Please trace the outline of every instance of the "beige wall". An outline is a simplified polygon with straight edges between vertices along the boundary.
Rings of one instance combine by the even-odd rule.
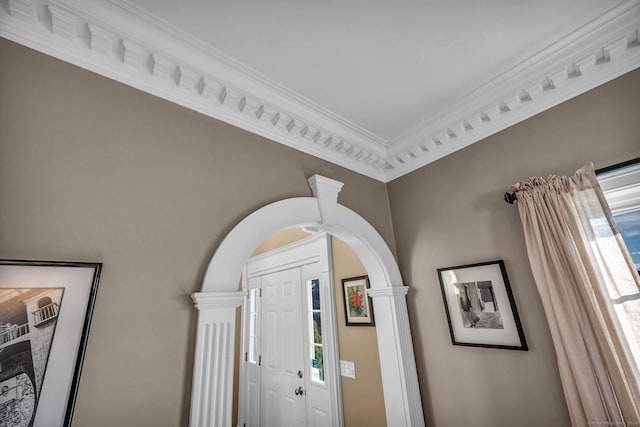
[[[103,261],[104,265],[73,425],[81,426],[187,425],[195,316],[189,293],[198,290],[209,258],[229,230],[241,219],[259,207],[282,198],[312,195],[305,179],[316,172],[346,183],[339,200],[368,219],[395,251],[387,194],[388,187],[394,220],[399,260],[405,281],[411,286],[409,305],[426,420],[439,427],[476,426],[567,426],[568,422],[549,334],[531,275],[515,207],[504,204],[500,197],[510,184],[533,175],[570,172],[592,159],[599,167],[640,156],[640,70],[623,77],[384,186],[372,180],[146,94],[0,39],[0,254],[1,258]],[[498,258],[504,258],[530,350],[524,352],[451,346],[435,268]]]
[[[284,198],[312,195],[306,180],[315,172],[346,183],[339,200],[367,218],[394,248],[385,185],[346,170],[78,68],[0,39],[0,258],[90,261],[104,262],[74,419],[75,426],[187,426],[196,313],[189,295],[198,290],[208,262],[218,244],[237,222],[261,206]]]
[[[359,276],[366,275],[366,271],[360,260],[350,247],[336,237],[331,238],[334,278],[339,348],[339,359],[354,362],[356,367],[356,379],[341,378],[345,427],[379,427],[386,426],[386,417],[378,350],[378,343],[375,327],[346,327],[342,286],[342,279]],[[299,229],[293,228],[274,234],[263,241],[254,251],[253,256],[266,252],[310,236]]]
[[[568,174],[590,161],[601,167],[640,156],[640,70],[631,73],[390,183],[388,187],[399,260],[405,282],[410,285],[409,304],[423,403],[429,421],[437,427],[537,427],[570,426],[558,376],[555,356],[540,300],[529,267],[517,207],[506,204],[501,197],[511,184],[534,175]],[[436,268],[491,260],[504,259],[530,352],[451,346]]]
[[[256,247],[251,256],[256,256],[264,253],[298,241],[311,236],[311,233],[308,233],[299,228],[289,228],[276,233],[268,237],[264,240]]]

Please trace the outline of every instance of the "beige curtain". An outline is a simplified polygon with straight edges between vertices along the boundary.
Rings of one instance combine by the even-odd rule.
[[[547,317],[557,355],[561,379],[573,426],[640,426],[640,393],[638,369],[640,362],[640,281],[625,245],[613,222],[610,212],[596,178],[592,165],[587,165],[568,177],[551,176],[547,179],[537,177],[515,184],[512,188],[517,191],[517,203],[524,230],[529,258],[535,280]]]

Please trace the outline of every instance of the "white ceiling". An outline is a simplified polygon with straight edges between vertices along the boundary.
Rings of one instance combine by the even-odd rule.
[[[428,119],[480,86],[620,3],[620,0],[496,0],[398,1],[380,0],[340,1],[260,0],[216,2],[200,0],[173,1],[130,0],[135,5],[165,22],[215,47],[277,82],[382,138],[391,142],[421,122]]]
[[[0,36],[17,42],[289,146],[385,182],[390,181],[640,66],[640,0],[529,0],[367,1],[249,0],[228,1],[182,0],[0,0]]]

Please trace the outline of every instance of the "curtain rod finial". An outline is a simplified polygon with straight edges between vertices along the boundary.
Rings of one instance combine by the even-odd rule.
[[[504,199],[506,203],[513,205],[514,203],[517,199],[516,192],[511,192],[513,193],[506,192],[504,195]]]

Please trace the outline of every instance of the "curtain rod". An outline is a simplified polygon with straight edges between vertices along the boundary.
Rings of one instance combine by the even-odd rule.
[[[513,205],[517,198],[516,192],[510,192],[512,193],[506,192],[504,194],[504,199],[506,203]]]
[[[595,170],[596,175],[620,168],[633,165],[640,163],[640,157],[632,159],[619,163],[615,164]],[[504,201],[509,204],[513,205],[517,198],[517,192],[504,192]]]

